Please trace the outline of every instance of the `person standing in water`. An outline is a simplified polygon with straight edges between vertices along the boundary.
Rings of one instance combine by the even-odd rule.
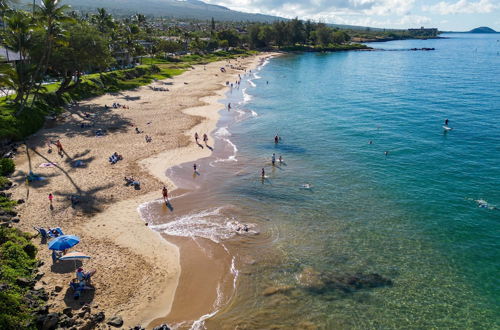
[[[264,180],[265,178],[265,170],[266,169],[262,168],[261,173],[261,179]]]
[[[279,137],[277,134],[274,138],[275,145],[276,144],[280,143],[279,142]]]
[[[164,202],[166,203],[170,202],[168,200],[168,190],[165,185],[162,190],[162,194],[164,199]]]
[[[272,155],[272,165],[275,166],[276,158],[276,156],[274,152]]]
[[[193,166],[194,171],[195,175],[197,172],[197,166],[195,162]]]
[[[278,160],[281,165],[283,163],[283,159],[281,155],[280,155]]]

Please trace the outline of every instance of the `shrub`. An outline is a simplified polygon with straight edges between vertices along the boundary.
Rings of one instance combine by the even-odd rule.
[[[35,329],[33,315],[31,314],[30,301],[24,297],[28,292],[29,288],[19,286],[16,281],[19,277],[23,277],[31,279],[34,270],[37,264],[35,257],[36,253],[36,248],[29,239],[30,235],[13,228],[0,228],[0,283],[6,284],[6,289],[0,290],[0,329]]]
[[[8,186],[10,184],[10,180],[3,176],[0,176],[0,189],[1,189]]]
[[[13,173],[15,169],[15,165],[13,160],[9,158],[4,158],[0,159],[0,175],[3,176],[9,175]]]

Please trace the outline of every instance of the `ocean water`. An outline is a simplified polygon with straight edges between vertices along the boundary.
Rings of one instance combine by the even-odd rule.
[[[274,58],[254,72],[244,75],[240,87],[227,95],[233,110],[224,113],[215,136],[215,150],[224,150],[224,157],[217,155],[209,159],[212,207],[194,211],[188,219],[202,225],[189,235],[222,242],[235,257],[236,288],[228,302],[199,326],[211,329],[315,329],[462,328],[491,329],[500,327],[500,45],[499,35],[447,34],[448,39],[400,41],[370,44],[381,51],[286,55]],[[379,287],[339,285],[345,278],[377,274],[393,283]],[[247,223],[257,234],[233,235],[237,223]],[[282,156],[285,163],[274,167],[270,163],[272,152]],[[442,126],[447,117],[453,130],[445,132]],[[435,47],[436,51],[408,51],[420,47]],[[266,169],[266,180],[260,180],[261,167]],[[282,138],[278,145],[272,141],[276,133]],[[305,190],[303,184],[313,187]]]

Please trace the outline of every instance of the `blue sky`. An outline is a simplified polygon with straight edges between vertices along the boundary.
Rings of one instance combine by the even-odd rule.
[[[204,0],[208,3],[222,5],[234,10],[275,15],[290,18],[297,16],[302,19],[310,19],[330,23],[346,24],[388,28],[431,27],[436,27],[441,30],[464,31],[480,26],[488,26],[500,32],[500,0]]]

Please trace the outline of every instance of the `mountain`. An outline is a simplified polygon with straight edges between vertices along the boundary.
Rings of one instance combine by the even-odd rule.
[[[232,10],[222,6],[208,4],[198,0],[82,0],[63,0],[63,3],[72,6],[73,9],[87,12],[91,11],[93,12],[98,8],[105,8],[111,13],[117,15],[127,15],[137,13],[158,17],[179,18],[183,18],[207,20],[212,17],[216,20],[223,21],[245,21],[268,22],[284,19],[279,17],[267,15],[246,13]],[[23,0],[24,3],[31,4],[32,0]]]
[[[239,21],[262,22],[272,22],[278,20],[288,20],[285,18],[269,15],[248,13],[232,10],[223,6],[208,4],[199,0],[62,0],[62,3],[70,5],[74,10],[78,10],[84,12],[95,12],[97,8],[104,8],[113,15],[129,15],[139,13],[148,16],[172,18],[183,19],[183,18],[203,20],[209,20],[213,17],[217,21]],[[336,24],[328,24],[329,26],[357,30],[364,30],[368,27]],[[19,5],[31,11],[33,0],[21,0]],[[380,31],[383,29],[377,28],[369,28],[373,31]]]
[[[474,29],[473,29],[468,32],[470,33],[499,33],[494,30],[488,27],[479,27]]]

